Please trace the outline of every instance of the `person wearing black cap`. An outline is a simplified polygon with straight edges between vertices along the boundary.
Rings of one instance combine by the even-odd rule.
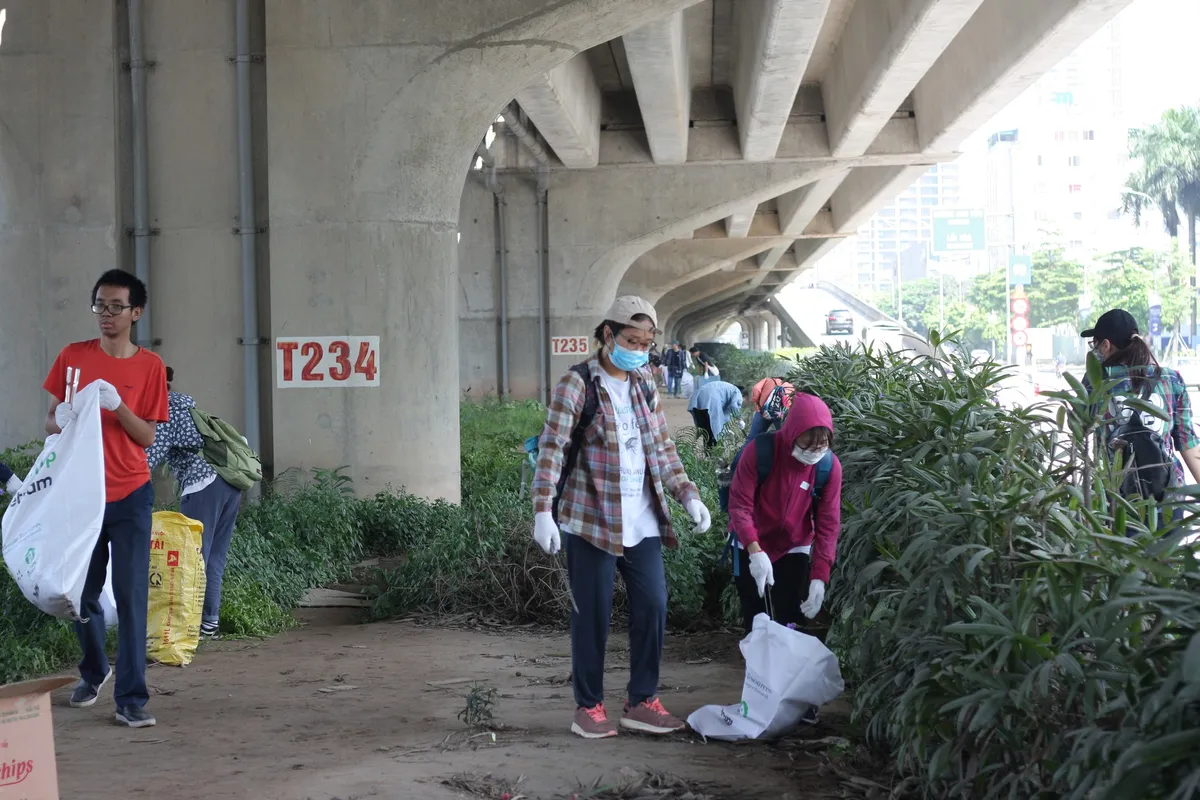
[[[1169,486],[1175,487],[1185,485],[1184,472],[1174,454],[1179,453],[1195,481],[1200,482],[1200,439],[1194,427],[1187,388],[1183,379],[1177,371],[1159,365],[1146,341],[1141,337],[1137,322],[1130,313],[1122,309],[1113,309],[1101,315],[1093,327],[1080,333],[1082,337],[1090,340],[1091,349],[1104,368],[1106,378],[1122,380],[1114,391],[1118,395],[1138,396],[1165,412],[1169,421],[1147,414],[1141,415],[1143,423],[1161,438],[1171,469]]]

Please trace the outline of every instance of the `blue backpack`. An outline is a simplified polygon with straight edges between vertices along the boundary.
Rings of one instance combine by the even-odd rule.
[[[768,431],[755,437],[756,446],[757,476],[756,490],[763,484],[769,475],[773,466],[775,450],[774,441],[776,431]],[[814,515],[832,470],[834,456],[830,450],[816,466],[816,473],[812,490],[812,501],[811,510]],[[723,565],[727,558],[732,561],[734,577],[740,574],[739,560],[736,556],[738,541],[735,533],[731,530],[719,562]],[[721,511],[728,512],[729,487],[722,486],[717,490]],[[745,448],[744,444],[742,449],[735,455],[730,467],[731,474],[735,472]]]

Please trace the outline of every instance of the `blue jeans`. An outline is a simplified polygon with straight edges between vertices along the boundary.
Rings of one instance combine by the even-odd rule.
[[[570,586],[577,610],[571,612],[572,679],[576,704],[589,709],[604,700],[603,682],[607,637],[610,629],[615,573],[618,568],[626,585],[629,604],[630,678],[626,697],[632,706],[657,696],[666,622],[667,592],[660,538],[647,538],[619,558],[592,545],[576,535],[568,534],[564,536]]]
[[[97,686],[105,680],[110,668],[105,649],[106,625],[99,599],[105,583],[111,547],[112,569],[112,585],[118,617],[118,647],[114,693],[117,708],[145,706],[149,699],[145,677],[148,597],[152,515],[154,492],[152,483],[147,483],[124,499],[107,503],[100,535],[92,555],[82,598],[81,616],[87,619],[74,625],[83,653],[79,666],[81,678],[90,685]]]
[[[181,514],[203,523],[202,553],[206,569],[206,589],[201,623],[212,627],[219,623],[223,576],[227,563],[228,555],[243,493],[218,476],[214,482],[200,491],[186,495],[180,501]]]
[[[681,393],[681,381],[682,373],[668,372],[667,386],[668,394],[677,398]]]

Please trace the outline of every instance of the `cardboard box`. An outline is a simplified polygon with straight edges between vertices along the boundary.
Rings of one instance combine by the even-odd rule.
[[[0,800],[59,800],[56,761],[51,710],[50,692],[75,683],[77,679],[58,677],[0,686]]]

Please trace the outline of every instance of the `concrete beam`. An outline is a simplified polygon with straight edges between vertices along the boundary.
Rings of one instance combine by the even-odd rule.
[[[741,207],[725,220],[726,231],[729,238],[747,238],[754,220],[758,205],[754,204]]]
[[[828,11],[830,0],[738,0],[735,11],[735,35],[738,46],[734,91],[742,151],[747,161],[765,161],[775,157],[802,79]]]
[[[516,95],[516,99],[560,160],[566,167],[581,168],[595,167],[599,160],[601,93],[588,59],[580,54],[539,76]]]
[[[956,147],[1129,4],[1132,0],[986,0],[917,86],[913,96],[922,149],[932,152]]]
[[[785,235],[799,235],[825,208],[833,194],[849,173],[849,170],[839,170],[808,185],[781,196],[777,201],[780,231]]]
[[[678,164],[687,161],[690,120],[691,92],[688,51],[682,10],[625,35],[623,40],[651,153],[655,162],[661,164]]]
[[[899,193],[919,179],[929,169],[924,166],[912,167],[888,167],[856,169],[846,179],[830,200],[835,231],[853,232],[870,218],[878,207],[890,201]]]
[[[822,85],[831,149],[834,154],[850,156],[864,153],[902,103],[983,2],[979,0],[882,0],[882,2],[856,2]]]

